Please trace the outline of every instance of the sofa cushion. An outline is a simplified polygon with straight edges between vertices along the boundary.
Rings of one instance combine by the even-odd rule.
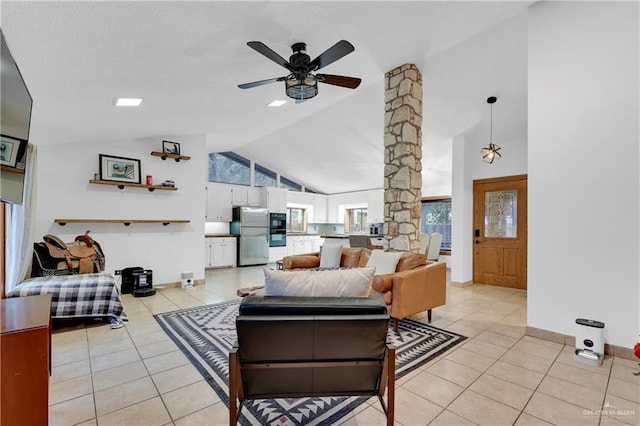
[[[417,267],[427,264],[426,256],[422,253],[404,253],[400,259],[396,267],[396,272],[401,272],[407,270],[414,269]]]
[[[380,250],[373,250],[369,259],[366,266],[374,266],[376,270],[376,275],[381,275],[396,272],[396,267],[400,258],[403,254],[403,252],[387,252]]]
[[[318,297],[322,296],[337,297],[347,296],[352,297],[368,297],[370,287],[375,270],[371,267],[361,268],[326,270],[307,270],[287,271],[273,270],[269,268],[264,268],[265,282],[265,295],[272,296],[307,296]]]
[[[342,249],[342,244],[323,244],[320,255],[320,262],[319,266],[322,268],[332,268],[339,267],[340,265]]]
[[[359,262],[363,248],[354,248],[346,247],[342,249],[340,266],[345,267],[349,267],[354,268],[359,266]]]
[[[393,283],[393,278],[394,274],[392,272],[391,274],[375,275],[372,281],[372,288],[377,291],[381,293],[387,292],[392,289]]]
[[[294,256],[286,256],[283,260],[283,268],[288,269],[311,268],[318,267],[320,263],[320,258],[316,255],[298,255]]]

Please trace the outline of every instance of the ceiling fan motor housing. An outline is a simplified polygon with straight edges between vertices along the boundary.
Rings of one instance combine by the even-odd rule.
[[[292,49],[293,53],[290,57],[289,62],[296,73],[300,73],[305,74],[310,71],[308,68],[311,60],[309,55],[306,54],[306,44],[302,42],[292,44]]]

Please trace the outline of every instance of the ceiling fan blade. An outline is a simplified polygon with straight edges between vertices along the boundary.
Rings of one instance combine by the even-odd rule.
[[[246,89],[260,86],[280,81],[284,81],[287,77],[277,77],[279,78],[275,78],[258,81],[248,83],[240,84],[237,86],[242,89]]]
[[[259,41],[251,41],[246,44],[255,50],[259,53],[270,59],[279,65],[291,71],[294,71],[290,63],[274,51],[268,47],[263,43]]]
[[[346,40],[341,40],[321,54],[319,56],[309,63],[309,70],[311,71],[318,70],[330,64],[352,52],[355,50],[354,46]]]
[[[357,88],[361,84],[361,80],[362,79],[358,78],[336,75],[320,74],[316,74],[317,81],[327,84],[353,89]]]

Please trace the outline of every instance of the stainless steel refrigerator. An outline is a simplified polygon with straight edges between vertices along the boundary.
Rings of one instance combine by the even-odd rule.
[[[269,214],[267,208],[247,207],[233,207],[233,220],[230,227],[231,234],[238,236],[237,253],[237,262],[238,266],[263,265],[268,263],[269,253]]]

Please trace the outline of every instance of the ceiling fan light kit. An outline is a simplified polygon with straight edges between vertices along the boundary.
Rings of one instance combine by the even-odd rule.
[[[341,40],[314,59],[312,61],[306,51],[306,44],[301,42],[296,43],[291,46],[293,52],[288,61],[260,41],[249,41],[247,45],[274,62],[290,71],[289,75],[237,85],[242,89],[247,89],[281,81],[285,81],[285,95],[297,101],[303,101],[315,97],[318,93],[318,82],[353,89],[359,86],[362,79],[344,76],[312,73],[330,64],[356,50],[348,41]]]
[[[285,83],[286,90],[285,92],[288,97],[298,100],[306,100],[315,97],[318,93],[317,81],[313,75],[310,74],[301,79],[293,78],[286,78]]]
[[[487,147],[481,148],[481,154],[482,158],[486,163],[491,164],[502,157],[500,152],[501,148],[497,145],[493,143],[492,128],[492,112],[493,104],[497,101],[497,97],[492,96],[487,99],[487,103],[491,105],[490,133],[490,142]]]

